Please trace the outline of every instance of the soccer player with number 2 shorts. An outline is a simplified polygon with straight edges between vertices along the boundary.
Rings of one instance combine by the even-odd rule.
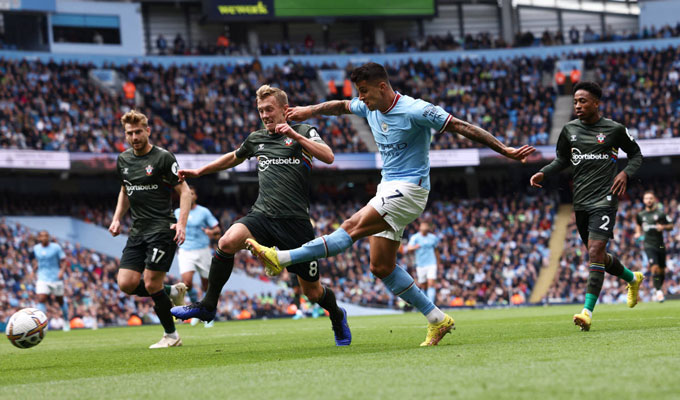
[[[383,161],[382,180],[373,199],[332,233],[315,239],[296,249],[283,251],[267,247],[251,239],[247,241],[249,249],[259,258],[270,274],[278,274],[288,265],[336,255],[351,247],[356,240],[369,236],[371,272],[383,281],[390,291],[418,309],[427,319],[429,324],[426,339],[420,346],[434,346],[454,327],[454,320],[437,308],[419,288],[404,268],[396,266],[396,257],[405,227],[421,215],[426,205],[430,187],[429,172],[429,148],[432,131],[457,133],[477,142],[484,144],[503,155],[512,159],[524,161],[535,149],[527,145],[517,149],[506,146],[485,130],[455,118],[440,107],[395,92],[391,86],[385,69],[381,64],[369,63],[354,69],[350,77],[360,96],[350,101],[331,101],[312,106],[290,108],[287,114],[289,120],[302,121],[318,115],[339,115],[352,113],[367,119]]]
[[[607,242],[612,238],[618,206],[618,197],[625,193],[628,178],[634,174],[642,163],[642,155],[639,147],[623,125],[601,116],[599,107],[602,90],[595,82],[581,82],[575,85],[573,103],[577,118],[564,126],[558,139],[555,159],[530,178],[531,186],[540,188],[544,178],[556,174],[571,163],[574,171],[574,210],[578,232],[588,249],[590,268],[585,298],[585,303],[582,312],[573,316],[573,322],[583,331],[588,331],[591,326],[593,311],[603,285],[605,272],[621,278],[628,283],[628,306],[633,307],[637,304],[639,287],[644,277],[640,272],[632,272],[621,264],[618,258],[606,252]],[[618,153],[620,147],[628,154],[628,165],[618,173]]]

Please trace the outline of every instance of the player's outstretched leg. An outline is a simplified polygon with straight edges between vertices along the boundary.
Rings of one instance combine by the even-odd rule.
[[[349,234],[342,227],[330,234],[317,238],[296,249],[282,251],[272,247],[263,246],[253,239],[246,239],[246,248],[251,251],[253,255],[261,261],[265,268],[267,275],[272,276],[280,274],[284,268],[290,265],[306,262],[322,258],[330,257],[340,253],[352,246],[353,241]]]
[[[627,305],[631,308],[635,307],[638,301],[638,294],[640,285],[644,279],[644,275],[640,272],[633,272],[626,268],[616,257],[611,254],[607,253],[607,262],[606,269],[607,273],[611,274],[625,280],[628,284]]]
[[[233,270],[234,258],[234,254],[229,254],[217,248],[215,254],[212,259],[208,280],[208,287],[205,295],[202,301],[185,306],[177,307],[173,307],[171,311],[174,316],[180,319],[184,320],[192,318],[197,318],[203,321],[208,322],[214,320],[216,313],[216,308],[222,289],[228,280]]]

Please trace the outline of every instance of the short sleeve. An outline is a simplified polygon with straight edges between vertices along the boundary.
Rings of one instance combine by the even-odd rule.
[[[319,143],[325,143],[321,137],[316,129],[312,127],[312,128],[308,130],[307,135],[308,138],[313,141]]]
[[[205,222],[207,226],[211,228],[216,226],[220,223],[218,221],[210,211],[206,208],[205,211]]]
[[[240,159],[244,159],[252,157],[254,153],[252,144],[250,140],[250,136],[248,136],[244,142],[242,144],[235,152],[236,157]]]
[[[354,114],[361,117],[367,117],[369,111],[368,108],[363,101],[359,100],[359,98],[353,98],[350,102],[349,107],[349,111]]]
[[[639,213],[638,215],[637,213],[636,217],[636,221],[638,225],[642,225],[642,219]]]
[[[58,254],[59,259],[62,260],[66,258],[66,256],[61,246],[57,245],[56,246],[58,250],[57,254]]]
[[[415,245],[416,243],[416,235],[414,235],[416,234],[412,235],[409,239],[408,245],[411,246]]]
[[[122,186],[124,183],[124,179],[122,175],[121,167],[120,166],[121,160],[120,153],[117,158],[116,172],[119,179],[119,181],[121,184]]]
[[[421,100],[417,100],[410,108],[411,119],[417,125],[434,129],[440,133],[444,131],[448,123],[453,117],[442,108]]]
[[[175,157],[171,152],[165,151],[163,157],[163,164],[162,178],[163,182],[171,186],[175,186],[180,183],[178,175],[179,167]]]

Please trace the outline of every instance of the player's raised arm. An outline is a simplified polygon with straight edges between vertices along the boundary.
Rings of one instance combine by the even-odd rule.
[[[517,161],[525,162],[527,157],[536,150],[532,146],[526,145],[519,148],[515,148],[506,146],[490,133],[480,127],[471,124],[465,121],[451,117],[444,130],[448,132],[459,134],[475,142],[483,144],[502,155]]]
[[[334,160],[334,154],[332,150],[318,135],[315,129],[310,130],[310,134],[315,135],[312,139],[308,138],[298,133],[289,125],[286,123],[276,125],[276,132],[299,142],[305,150],[307,150],[313,157],[318,159],[327,164],[332,164]]]
[[[310,106],[291,107],[286,110],[286,120],[301,122],[316,116],[322,115],[327,116],[336,116],[346,114],[352,114],[349,107],[350,101],[346,100],[334,100]]]
[[[128,210],[130,206],[129,198],[128,198],[125,186],[121,186],[114,215],[112,219],[112,222],[108,230],[114,237],[120,234],[121,230],[120,228],[121,220],[123,216]]]
[[[197,178],[204,175],[213,173],[232,168],[242,163],[246,158],[241,158],[236,155],[236,151],[233,151],[224,155],[212,162],[198,169],[183,169],[179,170],[178,175],[181,181],[191,178]]]

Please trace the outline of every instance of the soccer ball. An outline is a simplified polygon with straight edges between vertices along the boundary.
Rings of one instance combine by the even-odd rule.
[[[13,314],[8,323],[6,329],[6,333],[7,337],[14,346],[24,349],[36,346],[43,340],[47,326],[47,316],[41,311],[34,308],[24,308]]]

